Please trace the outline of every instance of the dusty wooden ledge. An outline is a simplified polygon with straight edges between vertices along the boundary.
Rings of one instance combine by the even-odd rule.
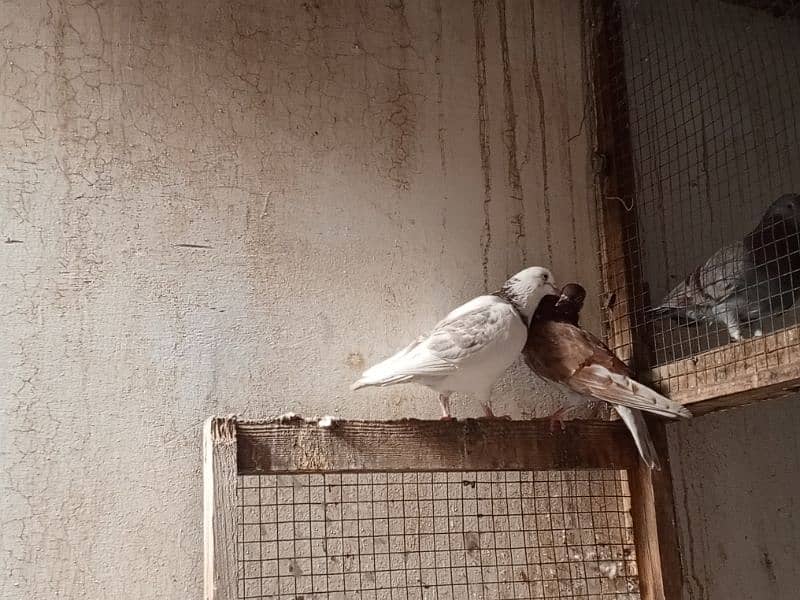
[[[335,420],[328,424],[293,416],[266,421],[235,421],[238,452],[238,474],[244,475],[295,473],[380,471],[385,472],[489,470],[530,470],[600,468],[628,469],[637,466],[637,455],[632,439],[621,423],[583,420],[566,422],[564,429],[551,432],[548,419],[514,421],[499,419],[432,420],[358,421]]]

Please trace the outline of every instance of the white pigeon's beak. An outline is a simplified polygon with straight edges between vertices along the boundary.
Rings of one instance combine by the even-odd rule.
[[[553,295],[560,295],[560,289],[557,288],[554,283],[548,282],[544,284],[544,286],[548,294]]]

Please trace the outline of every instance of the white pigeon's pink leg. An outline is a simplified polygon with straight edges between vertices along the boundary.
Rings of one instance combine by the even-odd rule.
[[[483,411],[484,409],[484,414],[486,418],[495,418],[502,419],[511,420],[511,415],[501,415],[499,416],[495,415],[491,407],[491,404],[487,402],[488,403],[482,403]]]
[[[564,407],[562,406],[548,417],[549,423],[550,432],[554,434],[556,427],[557,422],[562,432],[565,428],[563,416],[569,411],[569,407]]]
[[[450,412],[450,404],[449,400],[450,394],[440,393],[439,396],[439,401],[442,411],[442,415],[441,420],[452,420],[453,418]]]
[[[499,416],[495,415],[492,409],[491,404],[491,390],[476,395],[480,402],[483,408],[485,417],[488,418],[495,418],[510,419],[511,417],[507,415]]]

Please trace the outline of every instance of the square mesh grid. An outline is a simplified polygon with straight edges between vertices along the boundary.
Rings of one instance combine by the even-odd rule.
[[[394,600],[398,599],[485,600],[548,598],[639,598],[626,472],[613,470],[382,473],[238,476],[241,529],[238,542],[239,598]]]
[[[639,342],[650,366],[656,367],[705,353],[707,359],[695,365],[697,369],[717,369],[722,362],[741,359],[724,350],[734,339],[722,318],[697,318],[698,308],[713,304],[718,312],[739,312],[742,339],[763,333],[770,340],[757,348],[764,368],[779,363],[800,340],[794,329],[800,302],[795,302],[800,280],[800,215],[785,220],[776,230],[754,232],[768,207],[780,196],[800,191],[800,1],[769,2],[705,0],[617,0],[607,3],[605,31],[618,51],[612,55],[611,76],[601,93],[611,100],[614,131],[621,135],[611,155],[622,190],[619,197],[604,198],[602,202],[621,202],[627,216],[623,232],[627,265],[605,265],[611,269],[625,268],[630,272],[633,298],[628,316],[632,339]],[[647,309],[660,305],[679,284],[686,284],[693,292],[690,312],[678,311],[667,317]],[[655,384],[680,375],[679,371],[660,369],[655,372]],[[731,307],[741,301],[747,307],[760,306],[757,319]],[[756,266],[748,271],[740,261],[752,259]],[[722,248],[713,267],[704,263]],[[706,291],[725,302],[702,297]],[[753,363],[752,351],[745,359]],[[696,286],[703,279],[702,293]]]

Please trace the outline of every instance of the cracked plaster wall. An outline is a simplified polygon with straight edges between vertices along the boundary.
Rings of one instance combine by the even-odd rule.
[[[795,600],[800,582],[800,566],[796,558],[800,552],[800,523],[797,518],[800,493],[800,413],[797,395],[707,415],[682,423],[668,426],[677,518],[684,576],[683,600]]]
[[[364,366],[387,355],[460,302],[496,285],[525,264],[551,264],[561,279],[577,278],[593,289],[597,278],[590,206],[579,2],[343,1],[0,0],[0,278],[4,335],[0,347],[0,598],[198,598],[201,588],[200,424],[207,415],[233,412],[252,417],[294,412],[368,418],[438,416],[433,394],[411,387],[350,393],[347,386]],[[496,408],[517,416],[552,409],[552,397],[517,366],[500,383]],[[480,408],[462,397],[453,406],[459,415],[477,415]]]

